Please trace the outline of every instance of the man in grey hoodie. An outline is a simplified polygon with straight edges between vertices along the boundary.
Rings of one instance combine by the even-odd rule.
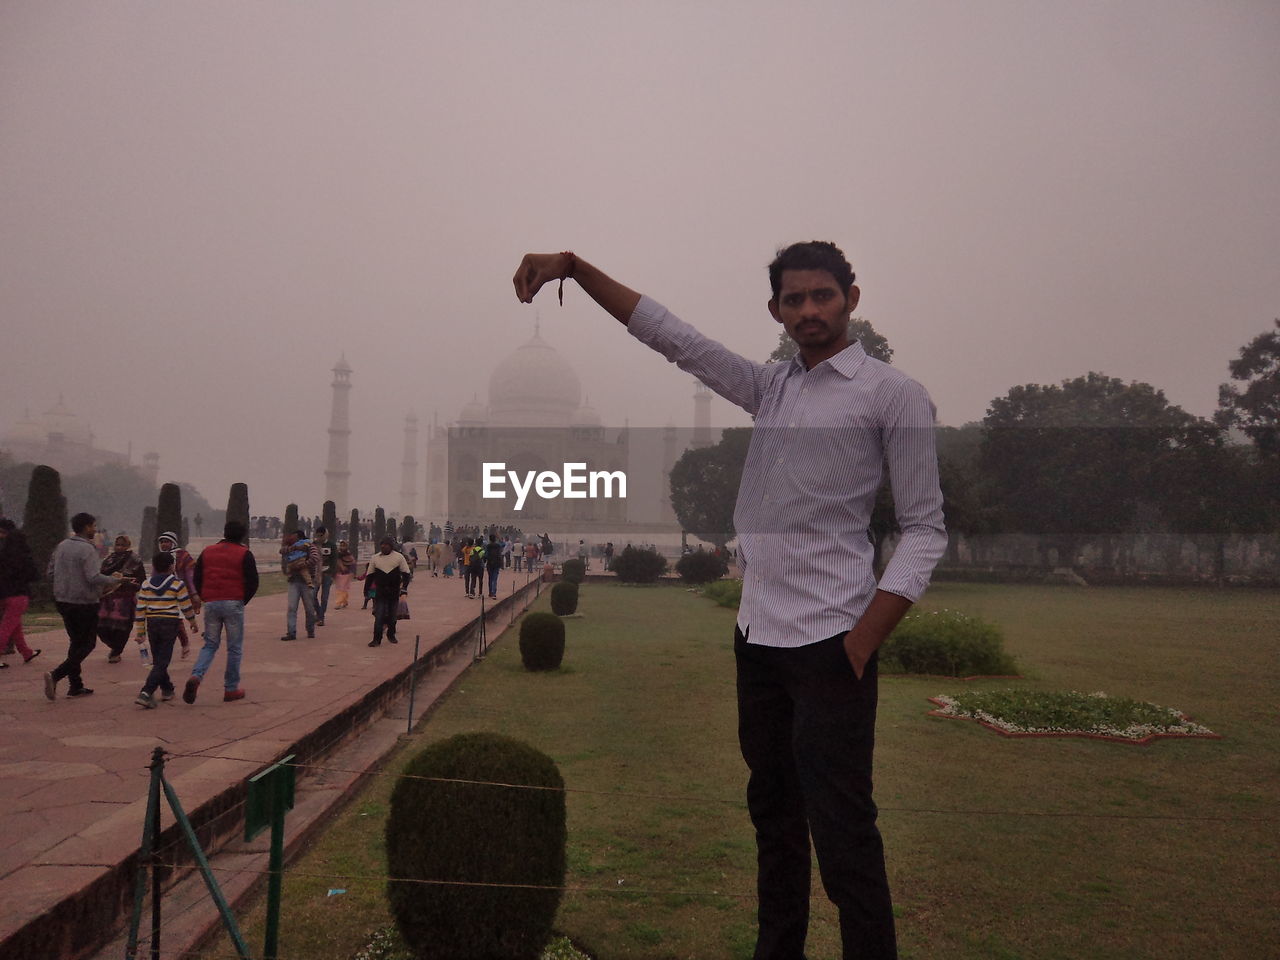
[[[44,674],[44,691],[47,698],[54,701],[57,682],[65,677],[69,680],[68,697],[81,697],[94,693],[82,683],[81,664],[95,646],[99,603],[104,588],[113,584],[122,577],[121,573],[106,576],[100,572],[101,561],[93,541],[97,530],[95,517],[87,513],[78,513],[71,520],[73,535],[57,545],[49,561],[48,574],[52,578],[56,605],[70,639],[68,657],[53,670]]]

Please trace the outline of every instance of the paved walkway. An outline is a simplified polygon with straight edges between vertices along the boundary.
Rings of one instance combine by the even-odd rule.
[[[166,770],[188,812],[225,801],[229,789],[309,737],[340,738],[370,719],[359,711],[380,690],[379,713],[405,690],[393,682],[412,664],[414,634],[421,634],[424,654],[477,619],[481,602],[465,598],[460,579],[431,578],[421,566],[409,597],[413,619],[399,623],[400,644],[369,648],[373,619],[357,602],[347,610],[330,610],[316,638],[282,642],[285,595],[256,598],[247,609],[242,683],[247,698],[230,704],[222,702],[222,650],[206,676],[196,705],[182,703],[180,693],[199,646],[193,641],[191,660],[176,660],[171,670],[180,697],[148,711],[132,704],[146,674],[131,643],[121,664],[108,664],[101,644],[83,665],[86,684],[96,692],[90,697],[68,700],[64,681],[53,703],[43,695],[42,674],[64,658],[68,641],[60,630],[28,638],[43,654],[28,666],[11,656],[11,668],[0,672],[0,714],[6,733],[0,752],[0,797],[5,825],[0,837],[0,957],[32,937],[34,920],[64,939],[41,956],[80,957],[93,952],[93,937],[72,928],[119,923],[125,911],[85,918],[84,892],[105,882],[106,865],[120,865],[136,852],[144,817],[150,757],[157,745],[174,755]],[[499,596],[506,599],[527,582],[527,574],[504,571]],[[507,624],[512,613],[505,608],[490,633]],[[183,757],[194,752],[233,758]]]

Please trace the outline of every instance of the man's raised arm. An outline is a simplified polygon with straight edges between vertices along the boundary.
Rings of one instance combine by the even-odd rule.
[[[570,252],[547,254],[525,254],[513,279],[516,295],[521,302],[530,303],[541,288],[549,282],[573,279],[589,296],[618,321],[626,325],[640,299],[640,294],[617,282],[595,267]]]

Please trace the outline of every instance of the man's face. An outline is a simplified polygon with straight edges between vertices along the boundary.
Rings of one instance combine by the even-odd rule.
[[[296,533],[291,533],[286,535],[284,542],[285,546],[292,546],[298,541],[298,537]]]
[[[388,555],[392,550],[392,543],[385,541],[380,544],[382,555]]]
[[[827,353],[833,355],[847,346],[847,326],[850,315],[857,302],[859,292],[856,286],[851,287],[847,299],[832,274],[824,270],[784,270],[781,276],[778,297],[769,301],[770,314],[783,325],[787,333],[804,353]]]
[[[87,540],[92,540],[96,535],[97,531],[96,522],[88,524],[80,534],[81,537]]]

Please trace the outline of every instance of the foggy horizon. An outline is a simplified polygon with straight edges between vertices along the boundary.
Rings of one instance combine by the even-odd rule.
[[[523,253],[570,249],[742,354],[763,362],[777,343],[765,267],[781,244],[813,238],[834,240],[852,261],[863,296],[857,310],[894,348],[893,362],[927,387],[946,426],[981,420],[989,402],[1020,383],[1055,383],[1090,372],[1151,384],[1193,415],[1212,415],[1230,360],[1280,314],[1280,69],[1280,7],[1272,3],[1080,2],[1061,9],[1004,0],[969,5],[865,3],[647,5],[620,9],[556,0],[535,11],[510,2],[444,10],[413,3],[210,4],[17,0],[0,7],[0,311],[7,335],[0,395],[0,436],[63,398],[107,450],[159,453],[161,480],[190,482],[218,509],[233,482],[248,482],[252,514],[282,515],[288,501],[313,514],[323,502],[332,365],[343,355],[352,368],[351,506],[398,508],[404,415],[419,417],[419,503],[427,426],[453,423],[473,396],[485,404],[491,371],[535,331],[575,369],[584,396],[607,426],[690,425],[694,381],[634,340],[570,281],[561,308],[551,287],[529,307],[516,302],[510,280]],[[748,425],[746,414],[715,397],[714,426]]]

